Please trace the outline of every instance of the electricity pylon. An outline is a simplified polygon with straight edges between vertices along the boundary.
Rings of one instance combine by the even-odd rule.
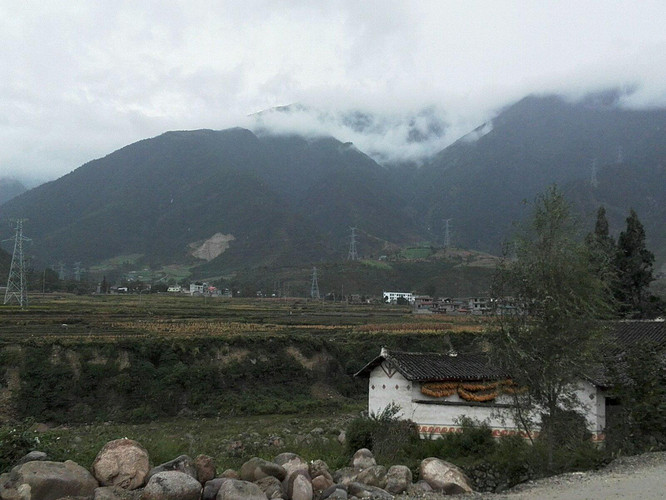
[[[319,299],[320,297],[318,283],[317,275],[317,271],[316,267],[313,267],[312,277],[311,290],[310,294],[312,299]]]
[[[355,227],[351,227],[351,237],[349,250],[347,260],[355,261],[359,259],[356,246],[356,232],[355,234],[356,229]]]
[[[16,227],[16,232],[14,240],[14,249],[12,257],[5,296],[4,301],[5,306],[13,299],[15,298],[20,307],[27,307],[28,303],[25,261],[23,251],[23,243],[31,240],[23,236],[23,223],[26,219],[15,219]]]

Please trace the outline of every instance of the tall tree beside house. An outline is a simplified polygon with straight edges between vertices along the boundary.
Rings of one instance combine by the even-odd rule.
[[[569,205],[560,191],[554,185],[534,201],[532,217],[514,241],[515,257],[504,261],[499,268],[495,280],[493,294],[498,303],[504,302],[506,306],[493,325],[489,337],[491,357],[496,364],[511,374],[513,381],[527,390],[515,395],[517,424],[532,432],[538,423],[548,449],[549,463],[551,467],[557,438],[555,434],[564,415],[575,412],[579,403],[575,395],[576,384],[591,374],[592,369],[597,363],[602,331],[598,320],[609,312],[605,282],[589,267],[590,257],[587,247],[577,236],[577,228],[571,214]]]
[[[653,274],[654,254],[647,249],[645,230],[635,211],[632,208],[626,220],[626,230],[620,233],[618,238],[616,258],[616,267],[618,278],[615,295],[619,303],[620,311],[623,316],[640,318],[651,313],[649,286],[654,279]]]
[[[610,234],[608,222],[604,206],[598,208],[594,231],[586,235],[585,242],[589,257],[590,268],[606,285],[605,289],[608,295],[608,301],[612,302],[613,291],[617,286],[617,276],[616,263],[617,247],[614,239]]]

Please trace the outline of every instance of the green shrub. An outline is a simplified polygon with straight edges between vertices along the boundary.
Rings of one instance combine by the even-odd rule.
[[[34,431],[29,429],[32,424],[32,420],[27,420],[22,424],[12,427],[0,429],[0,472],[4,472],[11,468],[21,458],[29,452],[38,449],[40,442],[39,438]]]

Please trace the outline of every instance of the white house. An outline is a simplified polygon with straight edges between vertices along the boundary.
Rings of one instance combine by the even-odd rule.
[[[391,292],[383,291],[383,301],[389,303],[396,303],[399,298],[403,298],[411,304],[413,304],[415,299],[413,293],[409,292]]]
[[[398,416],[416,423],[422,436],[435,437],[461,430],[460,417],[466,417],[487,422],[495,437],[518,434],[528,438],[523,430],[515,425],[512,414],[512,391],[518,390],[512,383],[508,374],[504,373],[489,365],[487,358],[481,355],[467,355],[401,352],[382,349],[380,354],[355,375],[369,378],[369,412],[377,414],[391,404],[397,404],[401,410]],[[603,388],[582,380],[577,388],[578,398],[585,416],[587,426],[595,441],[604,440],[605,416],[605,397]]]

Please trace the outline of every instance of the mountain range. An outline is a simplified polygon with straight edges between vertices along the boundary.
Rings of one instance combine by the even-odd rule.
[[[213,275],[243,269],[337,261],[347,258],[352,227],[356,228],[357,249],[361,257],[370,258],[394,254],[402,247],[425,241],[442,245],[447,237],[452,245],[499,254],[516,221],[527,215],[526,203],[551,183],[557,183],[573,202],[586,230],[592,227],[591,221],[599,205],[607,207],[612,231],[619,232],[630,207],[636,209],[648,233],[648,244],[662,263],[666,257],[666,110],[634,110],[622,108],[611,95],[571,102],[556,96],[531,96],[521,100],[417,166],[409,163],[381,165],[350,143],[343,143],[332,137],[310,137],[239,129],[168,132],[133,144],[85,164],[65,176],[20,194],[0,206],[0,219],[28,218],[24,231],[34,240],[31,251],[41,263],[81,261],[87,266],[127,255],[138,255],[149,265],[181,264],[195,267],[198,273]],[[2,240],[11,236],[9,224],[2,224]]]

